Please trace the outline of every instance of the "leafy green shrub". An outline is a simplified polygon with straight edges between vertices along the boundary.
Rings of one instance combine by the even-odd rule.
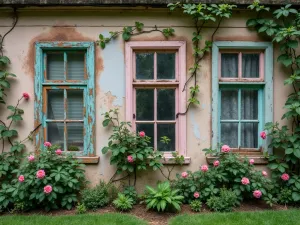
[[[25,159],[19,168],[14,171],[12,171],[18,175],[12,180],[11,184],[7,184],[0,192],[0,200],[7,201],[7,197],[11,199],[9,200],[14,203],[19,202],[25,202],[25,210],[36,208],[45,208],[45,210],[64,208],[71,209],[78,201],[78,195],[80,191],[84,186],[86,181],[85,176],[84,165],[80,163],[70,155],[66,157],[61,157],[60,154],[55,153],[56,146],[51,146],[51,143],[45,142],[48,147],[45,151],[39,151],[36,155],[32,154]]]
[[[122,193],[127,197],[131,198],[133,202],[133,204],[136,204],[138,197],[138,195],[136,190],[134,186],[126,186],[123,191]]]
[[[200,212],[202,207],[202,204],[200,200],[193,200],[192,202],[191,200],[190,206],[191,210],[196,212]]]
[[[77,146],[75,145],[71,145],[69,146],[68,147],[68,151],[78,151],[81,149]]]
[[[180,205],[181,205],[184,198],[184,197],[178,194],[179,190],[172,190],[169,182],[162,182],[164,183],[159,183],[156,190],[148,186],[146,186],[146,188],[145,201],[147,205],[147,209],[153,209],[159,212],[160,211],[171,211],[175,210],[180,211]]]
[[[108,126],[109,124],[113,124],[113,133],[109,139],[108,146],[105,146],[102,150],[103,155],[109,152],[113,152],[110,157],[110,161],[111,165],[114,165],[118,168],[115,174],[110,181],[114,181],[115,175],[123,173],[129,174],[136,174],[138,171],[145,170],[150,167],[154,170],[156,170],[163,166],[160,160],[162,158],[161,154],[157,151],[153,151],[153,148],[149,146],[150,140],[142,130],[139,134],[133,133],[130,128],[131,126],[130,122],[120,122],[118,118],[118,110],[116,109],[105,113],[104,115],[105,119],[102,123],[104,127]],[[134,186],[136,182],[136,176],[134,175]]]
[[[120,193],[119,192],[117,199],[114,200],[113,203],[116,208],[117,209],[121,211],[127,211],[132,209],[133,205],[133,200],[129,197],[124,194]]]
[[[240,203],[236,194],[230,189],[222,188],[220,191],[220,195],[218,196],[212,196],[212,197],[208,199],[207,204],[208,207],[214,211],[219,212],[228,212],[232,211],[233,207],[238,206]]]
[[[100,184],[92,188],[86,189],[82,191],[82,203],[89,209],[95,210],[102,207],[107,206],[110,201],[109,193],[110,185],[106,184],[104,181],[100,181]]]
[[[76,214],[85,214],[87,211],[86,207],[83,203],[81,204],[78,203],[77,207],[76,205]]]

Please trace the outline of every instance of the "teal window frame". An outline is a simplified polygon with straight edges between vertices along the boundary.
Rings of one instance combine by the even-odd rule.
[[[75,156],[95,156],[95,139],[94,135],[95,131],[95,55],[94,42],[36,42],[35,47],[36,54],[35,61],[35,114],[35,120],[36,126],[41,124],[41,129],[35,134],[35,143],[37,147],[44,149],[43,143],[48,140],[45,140],[47,130],[47,119],[44,104],[47,104],[47,99],[45,99],[47,89],[64,89],[64,95],[66,95],[66,89],[83,89],[84,107],[84,112],[85,112],[83,120],[84,143],[83,152],[77,152]],[[44,76],[46,68],[45,62],[46,56],[46,51],[59,51],[64,52],[65,58],[66,60],[66,52],[75,50],[85,51],[86,79],[78,81],[66,80],[54,81],[46,80]],[[65,146],[66,144],[66,140],[64,140]]]
[[[265,151],[272,152],[272,149],[268,148],[269,140],[262,140],[259,136],[260,131],[264,130],[264,124],[268,122],[273,122],[273,47],[271,42],[255,42],[221,41],[213,42],[212,53],[212,148],[217,149],[221,139],[221,117],[220,119],[221,111],[221,90],[228,89],[252,89],[259,90],[258,97],[258,119],[259,123],[258,128],[259,129],[258,136],[258,149],[262,148]],[[264,81],[262,82],[223,82],[219,81],[219,69],[220,61],[219,55],[220,51],[225,49],[232,50],[264,50]],[[240,133],[239,131],[239,142],[240,140]],[[240,105],[239,107],[239,114],[240,112]]]

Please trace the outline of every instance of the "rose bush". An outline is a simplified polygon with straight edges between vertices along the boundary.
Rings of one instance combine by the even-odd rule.
[[[70,209],[77,204],[79,191],[84,187],[85,183],[84,165],[80,163],[70,155],[65,156],[63,157],[56,153],[58,147],[52,145],[48,142],[44,145],[49,147],[44,151],[40,151],[35,154],[31,153],[23,162],[20,166],[20,168],[13,171],[16,175],[16,176],[7,187],[0,190],[0,202],[3,201],[9,200],[5,206],[9,208],[13,207],[14,203],[20,202],[24,203],[24,210],[39,208],[43,208],[46,210],[61,208],[65,208]]]

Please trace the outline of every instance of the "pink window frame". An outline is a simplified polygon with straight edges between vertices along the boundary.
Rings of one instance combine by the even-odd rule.
[[[126,121],[131,121],[133,130],[135,131],[135,118],[132,117],[135,113],[135,87],[150,88],[148,87],[156,88],[158,87],[175,88],[176,100],[175,112],[176,116],[175,120],[176,122],[176,151],[180,154],[186,156],[187,152],[186,151],[186,116],[177,116],[177,113],[186,111],[186,91],[183,91],[186,80],[186,41],[133,41],[131,42],[127,42],[125,48],[126,77]],[[135,51],[169,51],[176,52],[176,75],[174,80],[143,80],[135,81]],[[172,152],[164,152],[164,157],[172,157]],[[154,57],[155,63],[156,65],[156,57]],[[155,77],[156,75],[156,67],[155,69]],[[158,136],[156,132],[154,136]]]
[[[219,52],[219,66],[218,64],[219,80],[221,82],[263,82],[264,80],[264,52],[257,50],[251,51],[253,50],[225,50]],[[238,55],[238,77],[236,78],[228,78],[222,77],[221,70],[221,54],[224,53],[237,53]],[[242,75],[242,54],[246,54],[249,53],[259,54],[259,77],[257,78],[243,78]]]

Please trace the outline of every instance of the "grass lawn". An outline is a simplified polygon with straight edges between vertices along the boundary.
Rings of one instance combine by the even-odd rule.
[[[98,215],[92,214],[79,215],[67,216],[44,216],[40,215],[20,216],[16,215],[8,216],[0,216],[0,224],[3,225],[45,225],[43,224],[52,225],[148,225],[145,221],[140,220],[135,217],[128,215],[116,213],[108,213],[106,214],[102,214]]]
[[[300,210],[287,210],[285,211],[272,211],[250,212],[221,213],[202,214],[194,215],[186,215],[188,214],[178,216],[173,218],[169,221],[169,225],[183,225],[181,224],[188,225],[300,225]]]

